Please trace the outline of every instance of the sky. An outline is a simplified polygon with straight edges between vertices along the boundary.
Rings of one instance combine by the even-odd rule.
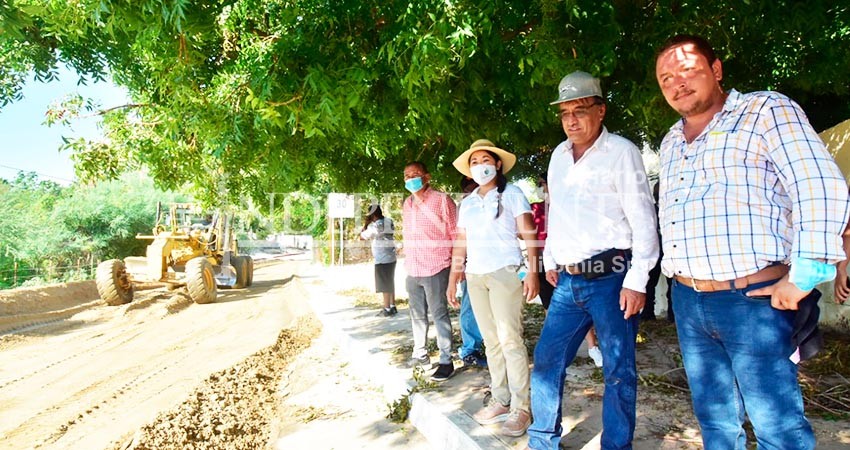
[[[77,86],[78,76],[73,70],[62,67],[59,71],[59,80],[48,83],[40,83],[30,79],[23,89],[23,99],[0,108],[0,178],[10,180],[15,178],[19,171],[36,172],[41,180],[49,180],[64,185],[72,183],[75,178],[72,162],[67,151],[59,152],[63,137],[96,139],[102,135],[98,127],[99,119],[94,117],[74,120],[70,126],[54,125],[49,127],[43,124],[45,114],[50,104],[60,100],[69,94],[78,93],[85,98],[92,98],[104,108],[116,106],[129,102],[126,91],[110,83],[97,83],[91,82],[85,86]]]

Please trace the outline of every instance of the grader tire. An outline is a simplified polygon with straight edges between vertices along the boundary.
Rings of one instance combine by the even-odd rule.
[[[127,276],[125,263],[121,260],[115,259],[111,259],[100,263],[97,267],[95,278],[96,286],[100,297],[110,306],[115,306],[128,303],[133,300],[133,287]]]
[[[240,289],[246,287],[247,279],[247,262],[244,257],[238,256],[231,256],[230,262],[233,267],[236,274],[236,281],[232,288],[236,289]]]
[[[252,256],[242,256],[246,262],[246,287],[250,287],[253,283],[254,264]]]
[[[186,265],[186,285],[189,296],[195,303],[202,304],[210,303],[216,300],[217,296],[217,291],[216,282],[212,265],[203,257],[198,257],[190,260]]]

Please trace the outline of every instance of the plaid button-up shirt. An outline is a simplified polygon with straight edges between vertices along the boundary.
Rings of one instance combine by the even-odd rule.
[[[792,257],[819,259],[834,263],[844,258],[841,235],[848,218],[848,196],[844,177],[799,106],[784,95],[773,92],[756,92],[744,94],[731,90],[723,108],[692,143],[685,142],[682,120],[674,125],[663,140],[661,150],[659,223],[661,227],[663,251],[662,269],[666,276],[682,275],[693,278],[726,281],[751,274],[775,262],[788,263]]]
[[[433,189],[429,185],[422,194],[423,199],[420,203],[412,194],[403,202],[403,229],[405,260],[405,269],[410,276],[417,277],[426,277],[431,276],[450,266],[453,242],[456,235],[457,213],[456,205],[448,194]]]

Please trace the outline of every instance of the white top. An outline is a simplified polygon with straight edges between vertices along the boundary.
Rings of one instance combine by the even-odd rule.
[[[656,214],[642,159],[638,148],[625,138],[609,133],[604,126],[601,135],[578,161],[574,163],[572,142],[567,140],[558,145],[553,152],[548,170],[549,206],[547,225],[547,237],[543,257],[546,270],[554,270],[557,265],[574,264],[609,249],[632,249],[632,265],[626,275],[623,287],[645,293],[650,271],[654,266],[659,256],[659,246],[656,228]]]
[[[376,264],[388,264],[396,261],[396,254],[394,236],[394,224],[390,218],[385,217],[372,222],[361,234],[362,238],[367,240],[372,239],[372,252]]]
[[[467,257],[466,273],[477,274],[488,274],[509,265],[520,265],[522,261],[521,249],[517,238],[518,234],[516,217],[531,212],[530,206],[523,192],[517,187],[508,183],[503,193],[499,194],[495,188],[491,190],[482,198],[478,193],[478,187],[463,200],[460,206],[457,228],[466,233]],[[497,219],[496,215],[500,196],[502,212]]]

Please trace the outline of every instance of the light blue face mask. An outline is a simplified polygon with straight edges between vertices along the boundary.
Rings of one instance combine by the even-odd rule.
[[[423,188],[423,182],[421,177],[415,177],[417,178],[412,178],[405,181],[405,188],[412,193],[417,192]]]

